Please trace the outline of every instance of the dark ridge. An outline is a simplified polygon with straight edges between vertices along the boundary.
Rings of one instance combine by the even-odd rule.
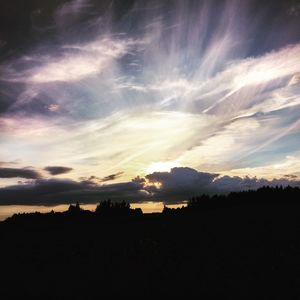
[[[79,204],[71,205],[68,211],[59,213],[50,212],[46,214],[36,213],[15,215],[0,224],[1,248],[1,299],[31,299],[36,298],[49,299],[101,299],[110,296],[123,297],[188,297],[194,295],[208,299],[224,297],[243,299],[298,299],[300,294],[300,188],[265,187],[258,190],[234,193],[224,196],[210,196],[204,195],[190,199],[186,208],[172,209],[165,207],[162,214],[142,214],[141,209],[133,210],[127,202],[115,203],[108,200],[100,203],[95,212],[82,210]]]

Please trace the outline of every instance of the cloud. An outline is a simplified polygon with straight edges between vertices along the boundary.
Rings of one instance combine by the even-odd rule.
[[[300,15],[300,3],[290,6],[288,10],[287,9],[287,13],[291,16],[292,16],[296,17]]]
[[[252,176],[250,177],[256,176],[260,173],[260,177],[271,179],[272,178],[277,178],[286,177],[287,175],[291,176],[297,176],[294,178],[299,178],[300,172],[299,173],[300,167],[300,155],[299,151],[294,154],[296,155],[288,155],[281,158],[273,158],[269,156],[269,151],[266,151],[265,154],[267,157],[267,159],[264,159],[264,163],[262,166],[258,163],[251,167],[246,167],[242,168],[232,169],[226,172],[226,171],[222,172],[222,176],[226,174],[232,176]],[[261,157],[254,154],[254,160],[259,160]],[[282,157],[281,153],[279,153],[278,157]]]
[[[59,105],[57,104],[51,104],[47,107],[50,112],[57,112],[59,109]]]
[[[64,174],[69,172],[73,169],[69,167],[57,166],[47,166],[49,167],[45,167],[44,170],[48,171],[51,175],[55,175]]]
[[[18,161],[0,161],[0,167],[3,166],[10,165],[14,165],[18,164]]]
[[[169,172],[155,172],[144,177],[137,177],[127,182],[111,184],[101,184],[93,180],[97,177],[92,176],[90,180],[77,181],[64,179],[39,179],[0,188],[0,205],[53,205],[73,203],[77,201],[81,203],[96,203],[102,200],[109,199],[113,201],[119,201],[124,200],[133,203],[145,201],[157,201],[166,203],[180,203],[194,196],[204,194],[219,194],[251,189],[256,189],[268,185],[270,186],[287,185],[300,187],[300,181],[293,177],[286,177],[278,179],[268,180],[263,178],[231,176],[224,176],[212,173],[200,172],[194,169],[185,167],[174,168]]]
[[[184,193],[188,193],[192,194],[200,189],[205,189],[209,187],[218,174],[199,172],[194,169],[186,167],[178,167],[170,169],[170,172],[155,172],[144,177],[151,183],[159,183],[159,187],[157,189],[157,193],[164,195],[180,193],[177,195],[180,196]]]
[[[103,38],[97,41],[81,45],[66,45],[62,48],[64,51],[63,55],[58,55],[58,57],[42,57],[40,62],[41,66],[38,66],[28,71],[24,80],[29,83],[35,83],[39,84],[59,81],[66,82],[78,81],[88,77],[96,75],[112,64],[114,60],[119,58],[125,54],[128,51],[129,41],[115,40],[108,38]]]
[[[106,176],[101,179],[101,182],[111,181],[116,179],[123,175],[124,172],[120,172]]]
[[[192,196],[204,194],[220,194],[235,191],[239,191],[253,189],[257,189],[263,186],[286,186],[288,185],[300,187],[300,181],[293,177],[275,179],[269,180],[262,178],[251,177],[245,176],[245,177],[221,175],[212,173],[200,172],[194,169],[184,167],[186,168],[174,168],[169,172],[158,172],[144,176],[148,182],[145,189],[156,199],[162,199],[168,202],[172,201],[187,200]]]
[[[94,175],[87,177],[81,177],[81,182],[83,182],[89,184],[97,184],[105,182],[112,181],[120,177],[125,173],[123,172],[117,172],[117,173],[106,176],[102,178],[99,177]]]
[[[283,176],[289,179],[297,179],[298,177],[298,176],[291,174],[287,174]]]
[[[93,6],[90,0],[74,0],[66,2],[59,7],[58,8],[55,13],[54,16],[56,22],[59,26],[70,25],[75,22],[78,21],[78,17],[83,14],[88,12]]]
[[[146,192],[141,184],[134,182],[130,182],[106,185],[99,185],[86,182],[81,182],[70,180],[47,179],[49,180],[42,179],[34,182],[27,183],[0,188],[0,205],[10,205],[14,204],[21,205],[53,205],[73,203],[77,201],[81,203],[96,203],[102,200],[110,199],[114,201],[118,201],[125,200],[129,202],[132,201],[139,201],[145,198]]]
[[[299,74],[300,66],[299,18],[291,17],[277,0],[267,4],[262,1],[221,1],[185,1],[172,1],[172,10],[169,1],[162,3],[150,0],[140,5],[137,1],[104,1],[82,0],[37,2],[29,0],[29,4],[22,11],[17,3],[12,10],[3,1],[0,17],[5,33],[1,39],[8,43],[0,49],[10,52],[1,59],[0,94],[1,159],[7,161],[20,159],[29,166],[62,165],[77,166],[69,176],[76,179],[92,174],[98,175],[92,181],[98,183],[121,170],[126,170],[121,179],[128,180],[137,174],[145,176],[152,163],[175,161],[184,166],[188,166],[204,171],[230,175],[245,176],[250,168],[252,177],[256,166],[257,176],[264,177],[268,165],[279,163],[287,154],[293,156],[297,145],[290,146],[283,139],[299,132],[300,96]],[[298,155],[287,173],[293,174],[300,161]],[[18,38],[19,42],[11,46],[11,37]],[[269,173],[269,177],[286,173],[281,170],[276,173]],[[295,14],[294,5],[289,4],[291,14]],[[10,17],[6,17],[9,8],[11,12]]]
[[[0,178],[18,178],[34,179],[38,179],[42,177],[37,171],[31,169],[23,168],[0,168]]]

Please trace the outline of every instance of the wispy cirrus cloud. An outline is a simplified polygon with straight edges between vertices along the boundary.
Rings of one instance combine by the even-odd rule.
[[[95,76],[104,70],[111,67],[115,60],[121,57],[129,51],[130,46],[134,44],[134,42],[130,40],[115,40],[108,37],[104,37],[96,41],[85,44],[64,45],[60,48],[56,49],[60,52],[38,57],[25,57],[26,60],[30,60],[34,67],[24,71],[23,76],[22,73],[8,78],[9,80],[25,82],[29,84],[39,84],[55,82],[73,82],[81,80],[87,77]]]
[[[54,14],[55,23],[59,26],[63,26],[72,24],[74,22],[78,21],[78,17],[79,17],[84,14],[89,12],[93,7],[92,1],[88,0],[73,0],[66,2],[59,6],[56,10]]]
[[[289,4],[247,1],[225,1],[221,3],[213,1],[175,1],[173,6],[153,0],[142,3],[132,1],[131,5],[126,5],[122,2],[74,0],[57,4],[52,3],[48,18],[52,23],[42,27],[39,32],[44,38],[40,40],[39,35],[29,49],[1,63],[0,94],[0,117],[1,137],[0,160],[11,161],[21,159],[26,164],[42,169],[45,165],[62,166],[67,165],[75,169],[67,175],[73,180],[94,175],[98,183],[109,174],[118,174],[119,170],[125,170],[122,175],[114,177],[116,181],[128,180],[137,174],[145,175],[150,166],[158,162],[191,167],[207,172],[253,174],[279,178],[286,173],[284,169],[272,169],[272,165],[283,162],[291,156],[297,161],[300,103],[299,71],[300,67],[300,48],[296,18],[288,13]],[[278,16],[271,16],[270,11],[274,3],[282,8]],[[31,17],[45,14],[39,7]],[[289,173],[294,174],[297,167],[290,166]]]

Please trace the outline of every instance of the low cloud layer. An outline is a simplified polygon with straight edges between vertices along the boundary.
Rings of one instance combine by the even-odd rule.
[[[102,200],[111,199],[116,201],[123,200],[130,202],[140,201],[145,198],[145,192],[142,185],[134,182],[121,183],[106,185],[100,185],[63,179],[42,179],[27,183],[6,187],[0,189],[0,205],[49,205],[49,206],[53,205],[73,203],[77,201],[81,203],[96,203]]]
[[[204,194],[222,194],[237,191],[257,189],[263,186],[285,186],[289,185],[294,186],[300,186],[300,181],[293,178],[295,180],[288,180],[291,178],[287,178],[268,180],[263,178],[231,176],[224,176],[217,174],[202,172],[200,172],[194,169],[185,167],[186,168],[174,168],[169,172],[157,172],[144,176],[148,182],[147,190],[152,194],[154,198],[161,199],[168,199],[165,201],[178,201],[186,200],[193,196]]]
[[[157,201],[167,203],[180,203],[187,200],[191,197],[203,194],[219,194],[251,189],[256,189],[263,186],[300,186],[300,181],[293,177],[287,177],[280,179],[269,180],[263,179],[245,177],[245,178],[238,177],[222,176],[216,174],[201,172],[191,168],[174,168],[169,172],[157,172],[141,177],[135,178],[128,182],[111,184],[100,184],[90,181],[78,181],[63,179],[39,179],[32,181],[6,187],[0,189],[0,205],[52,205],[73,203],[77,201],[81,203],[96,203],[102,200],[110,199],[114,201],[119,201],[124,200],[133,203],[147,201]]]

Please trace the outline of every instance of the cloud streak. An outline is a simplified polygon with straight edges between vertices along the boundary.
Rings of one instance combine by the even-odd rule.
[[[112,181],[116,179],[121,176],[124,172],[120,172],[106,176],[100,180],[101,182]]]
[[[91,77],[97,75],[107,68],[110,67],[114,60],[120,58],[128,51],[129,41],[120,41],[104,38],[100,40],[86,45],[67,45],[62,48],[66,51],[61,58],[53,59],[41,58],[42,62],[47,61],[41,67],[37,67],[29,71],[24,80],[30,83],[35,83],[39,84],[60,81],[65,82],[69,82],[81,80],[87,77]]]

